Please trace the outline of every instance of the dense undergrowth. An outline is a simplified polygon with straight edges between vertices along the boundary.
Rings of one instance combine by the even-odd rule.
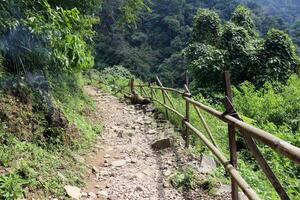
[[[300,80],[299,76],[294,75],[289,78],[287,85],[266,83],[262,88],[258,90],[250,83],[245,83],[238,87],[234,88],[234,104],[239,114],[242,116],[243,120],[289,142],[295,146],[300,147],[299,139],[300,135],[299,116],[300,103],[299,105]],[[300,196],[300,168],[283,156],[275,152],[267,146],[258,143],[260,149],[277,176],[292,199],[298,199]],[[263,199],[279,199],[275,191],[249,152],[244,146],[241,137],[238,137],[238,143],[241,147],[238,154],[238,168],[240,172],[245,179]],[[115,95],[117,93],[120,98],[122,93],[127,92],[128,81],[131,76],[126,72],[127,76],[123,76],[125,69],[121,67],[117,67],[110,71],[110,69],[99,73],[102,76],[93,76],[90,83],[102,88]],[[214,117],[203,112],[203,114],[209,126],[218,145],[229,159],[228,145],[227,125]],[[203,143],[193,134],[190,139],[191,145],[190,149],[191,153],[198,155],[204,152],[210,153]],[[211,100],[205,99],[200,93],[193,98],[220,111],[225,110],[221,104],[216,100]],[[229,184],[229,176],[220,165],[214,174],[211,175],[212,180],[218,180],[223,182]],[[185,113],[185,103],[180,95],[170,94],[177,111],[183,114]],[[201,124],[197,114],[193,108],[190,115],[192,124],[204,133],[206,133],[204,128]],[[178,126],[182,126],[182,120],[169,112],[169,119]],[[180,186],[185,184],[181,181],[189,177],[179,173],[176,184]],[[157,90],[157,98],[162,101],[161,93]],[[164,113],[165,109],[161,106],[157,104],[157,108]],[[195,187],[195,183],[189,179],[189,186]],[[102,83],[105,79],[105,84]],[[148,89],[148,96],[150,92]]]
[[[49,74],[49,93],[51,101],[55,109],[52,120],[49,119],[49,111],[43,106],[48,105],[40,94],[33,88],[24,81],[17,80],[12,87],[0,90],[0,170],[1,175],[0,180],[0,199],[16,199],[22,197],[34,197],[39,199],[48,198],[52,195],[65,198],[65,192],[63,188],[65,184],[83,185],[83,179],[86,167],[83,163],[79,162],[78,156],[85,152],[101,131],[101,126],[94,125],[87,119],[87,113],[93,110],[93,103],[82,91],[82,79],[80,75],[54,74]],[[3,80],[16,79],[11,76],[6,76],[1,78]]]

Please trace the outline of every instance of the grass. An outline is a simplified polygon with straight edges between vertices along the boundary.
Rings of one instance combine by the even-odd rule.
[[[0,171],[1,175],[0,180],[0,199],[11,200],[24,197],[28,198],[32,197],[40,199],[48,199],[53,196],[66,199],[63,187],[67,184],[75,185],[80,187],[84,185],[83,181],[86,168],[85,164],[77,161],[76,156],[86,154],[102,130],[101,124],[97,125],[91,123],[87,118],[85,112],[93,112],[94,106],[92,100],[82,92],[82,87],[84,82],[82,76],[78,74],[74,75],[65,75],[49,74],[49,78],[52,101],[67,119],[69,126],[72,130],[65,130],[61,128],[50,127],[43,123],[44,117],[42,111],[31,109],[33,110],[25,110],[38,121],[39,127],[38,132],[32,133],[23,127],[23,135],[31,136],[33,134],[49,132],[63,135],[63,139],[68,138],[72,138],[72,131],[79,132],[79,137],[73,138],[75,139],[66,143],[58,136],[55,141],[45,141],[38,138],[27,140],[28,137],[20,138],[20,134],[10,132],[6,121],[0,123]],[[24,115],[17,115],[18,122],[22,124],[26,125]],[[5,96],[8,98],[2,91],[1,100]],[[6,104],[7,107],[13,104]],[[20,103],[21,108],[24,105]]]

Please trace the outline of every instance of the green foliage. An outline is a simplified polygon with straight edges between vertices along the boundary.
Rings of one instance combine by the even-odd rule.
[[[23,185],[25,185],[25,181],[18,175],[13,173],[14,174],[8,174],[0,176],[0,199],[7,200],[13,200],[23,196]]]
[[[252,14],[250,10],[244,6],[242,5],[237,6],[237,7],[232,15],[231,21],[238,26],[245,28],[249,33],[254,34],[254,32],[253,31],[255,26],[252,18]]]
[[[180,170],[178,171],[170,177],[170,181],[171,183],[174,187],[183,191],[193,190],[196,189],[200,182],[198,175],[196,170],[191,167],[187,167],[186,169]]]
[[[292,25],[289,31],[290,35],[293,37],[293,40],[298,47],[298,54],[300,53],[299,49],[300,43],[300,19],[293,24]]]
[[[294,75],[289,78],[286,84],[275,83],[276,87],[274,86],[274,82],[265,84],[261,89],[256,90],[254,86],[248,82],[244,83],[238,88],[234,90],[234,102],[238,111],[244,115],[252,119],[251,123],[273,134],[278,137],[283,139],[300,148],[299,136],[300,138],[300,106],[299,101],[300,89],[300,79],[298,75]],[[296,166],[293,162],[276,153],[269,148],[263,146],[259,146],[264,155],[290,195],[294,199],[299,198],[300,190],[299,192],[300,178],[300,168]],[[261,173],[257,173],[257,178],[262,177]],[[247,152],[242,152],[242,156],[247,156]],[[252,178],[252,182],[257,181]]]
[[[193,43],[186,49],[185,54],[193,61],[189,63],[189,68],[193,76],[197,75],[197,82],[193,83],[196,89],[197,89],[198,84],[201,84],[201,88],[205,88],[206,90],[200,90],[204,93],[209,93],[222,86],[220,80],[220,71],[223,71],[225,67],[225,60],[223,51],[213,46],[205,44],[199,43]],[[210,88],[209,90],[206,89]]]
[[[259,56],[264,60],[265,64],[258,66],[256,79],[257,79],[263,82],[270,80],[285,82],[289,77],[293,73],[299,71],[300,61],[299,63],[299,58],[296,54],[295,46],[287,34],[283,32],[278,30],[272,29],[268,33],[265,41],[263,45],[263,49]]]
[[[130,79],[134,77],[129,71],[129,70],[121,66],[114,66],[105,69],[99,72],[99,71],[93,69],[85,71],[84,73],[85,79],[87,84],[92,85],[98,87],[103,91],[110,93],[119,97],[123,97],[123,93],[128,90],[128,84]]]
[[[292,75],[289,79],[286,84],[276,83],[277,87],[273,87],[271,83],[266,83],[264,87],[258,90],[256,90],[254,86],[248,82],[242,84],[239,88],[235,90],[234,94],[235,98],[235,104],[238,110],[247,116],[255,120],[258,124],[262,125],[271,122],[278,126],[286,126],[291,130],[288,132],[299,132],[300,124],[300,106],[299,102],[300,90],[300,78],[296,75]]]
[[[70,10],[67,10],[60,7],[52,8],[46,0],[26,1],[17,1],[9,0],[1,4],[0,10],[8,13],[4,15],[3,25],[1,29],[3,34],[0,34],[1,41],[0,52],[5,58],[4,66],[9,71],[18,74],[37,69],[47,69],[66,71],[79,70],[93,66],[93,59],[90,42],[94,34],[91,26],[98,22],[98,19],[91,16],[81,14],[79,10],[75,8]]]
[[[220,35],[221,29],[221,21],[218,14],[216,12],[206,9],[199,9],[196,16],[194,21],[193,34],[193,41],[196,42],[200,42],[206,44],[215,45],[218,41]]]
[[[122,6],[121,5],[122,19],[121,21],[131,24],[135,24],[137,22],[138,18],[139,15],[138,15],[141,10],[145,9],[149,11],[150,11],[150,8],[147,6],[148,0],[145,3],[145,0],[125,0]]]
[[[47,38],[46,42],[49,46],[50,50],[50,55],[53,62],[58,69],[65,71],[79,70],[93,66],[93,58],[91,54],[91,49],[86,41],[91,39],[94,33],[91,28],[91,26],[99,21],[95,18],[89,17],[90,16],[81,15],[77,9],[67,10],[60,8],[56,9],[52,9],[49,5],[46,5],[43,14],[39,13],[32,12],[28,14],[28,19],[25,20],[25,25],[33,32],[34,32],[43,38]]]
[[[65,1],[57,0],[48,0],[48,2],[51,6],[56,7],[61,7],[65,9],[71,9],[76,8],[80,10],[82,12],[87,14],[91,14],[101,9],[102,6],[104,2],[104,0],[91,0],[77,1],[63,0]]]
[[[219,33],[219,39],[216,34],[208,35],[207,38],[214,38],[216,42],[207,41],[199,30],[208,30],[207,25],[203,24],[203,27],[194,27],[193,33],[203,39],[199,41],[201,45],[194,41],[185,51],[189,61],[189,67],[193,72],[194,81],[193,85],[197,91],[202,89],[209,90],[212,88],[217,89],[221,83],[219,77],[224,69],[232,71],[232,80],[233,84],[237,85],[247,80],[253,82],[258,86],[270,80],[285,82],[291,74],[296,72],[299,68],[299,59],[296,54],[295,47],[288,35],[281,31],[273,29],[268,34],[266,38],[262,38],[257,35],[255,30],[250,11],[242,6],[238,6],[232,16],[231,21],[226,23],[219,28],[223,31]],[[206,15],[209,12],[205,10],[200,10]],[[196,17],[196,24],[199,19]],[[197,14],[202,16],[201,12]],[[207,46],[208,42],[211,46]],[[217,83],[219,83],[216,88]]]

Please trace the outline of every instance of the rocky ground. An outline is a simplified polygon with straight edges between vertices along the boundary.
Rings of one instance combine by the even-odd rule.
[[[180,134],[173,125],[159,117],[159,116],[151,106],[144,107],[128,105],[124,102],[120,102],[117,98],[103,93],[92,87],[86,87],[86,92],[93,97],[97,107],[97,114],[98,118],[94,122],[101,121],[105,128],[93,152],[85,161],[89,165],[91,169],[86,182],[86,187],[80,190],[71,186],[66,186],[67,192],[76,199],[100,199],[123,200],[143,200],[174,199],[178,200],[187,199],[229,199],[230,195],[226,189],[217,196],[210,196],[200,188],[193,191],[182,193],[178,191],[170,184],[169,179],[175,171],[183,167],[189,162],[199,167],[199,172],[209,170],[210,166],[201,166],[201,161],[188,154],[185,149]],[[156,148],[166,148],[163,150],[154,150],[152,144],[158,141],[162,144],[157,144]],[[207,162],[215,165],[214,161],[210,161],[208,157]]]

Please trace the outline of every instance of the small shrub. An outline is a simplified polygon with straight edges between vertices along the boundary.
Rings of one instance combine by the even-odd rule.
[[[0,199],[7,200],[13,200],[23,196],[23,186],[27,183],[18,175],[13,173],[11,174],[4,175],[0,177]]]
[[[176,173],[171,176],[170,181],[173,186],[174,187],[181,190],[186,191],[196,189],[200,182],[199,181],[198,175],[196,170],[191,167],[187,167],[186,169],[177,171]]]

